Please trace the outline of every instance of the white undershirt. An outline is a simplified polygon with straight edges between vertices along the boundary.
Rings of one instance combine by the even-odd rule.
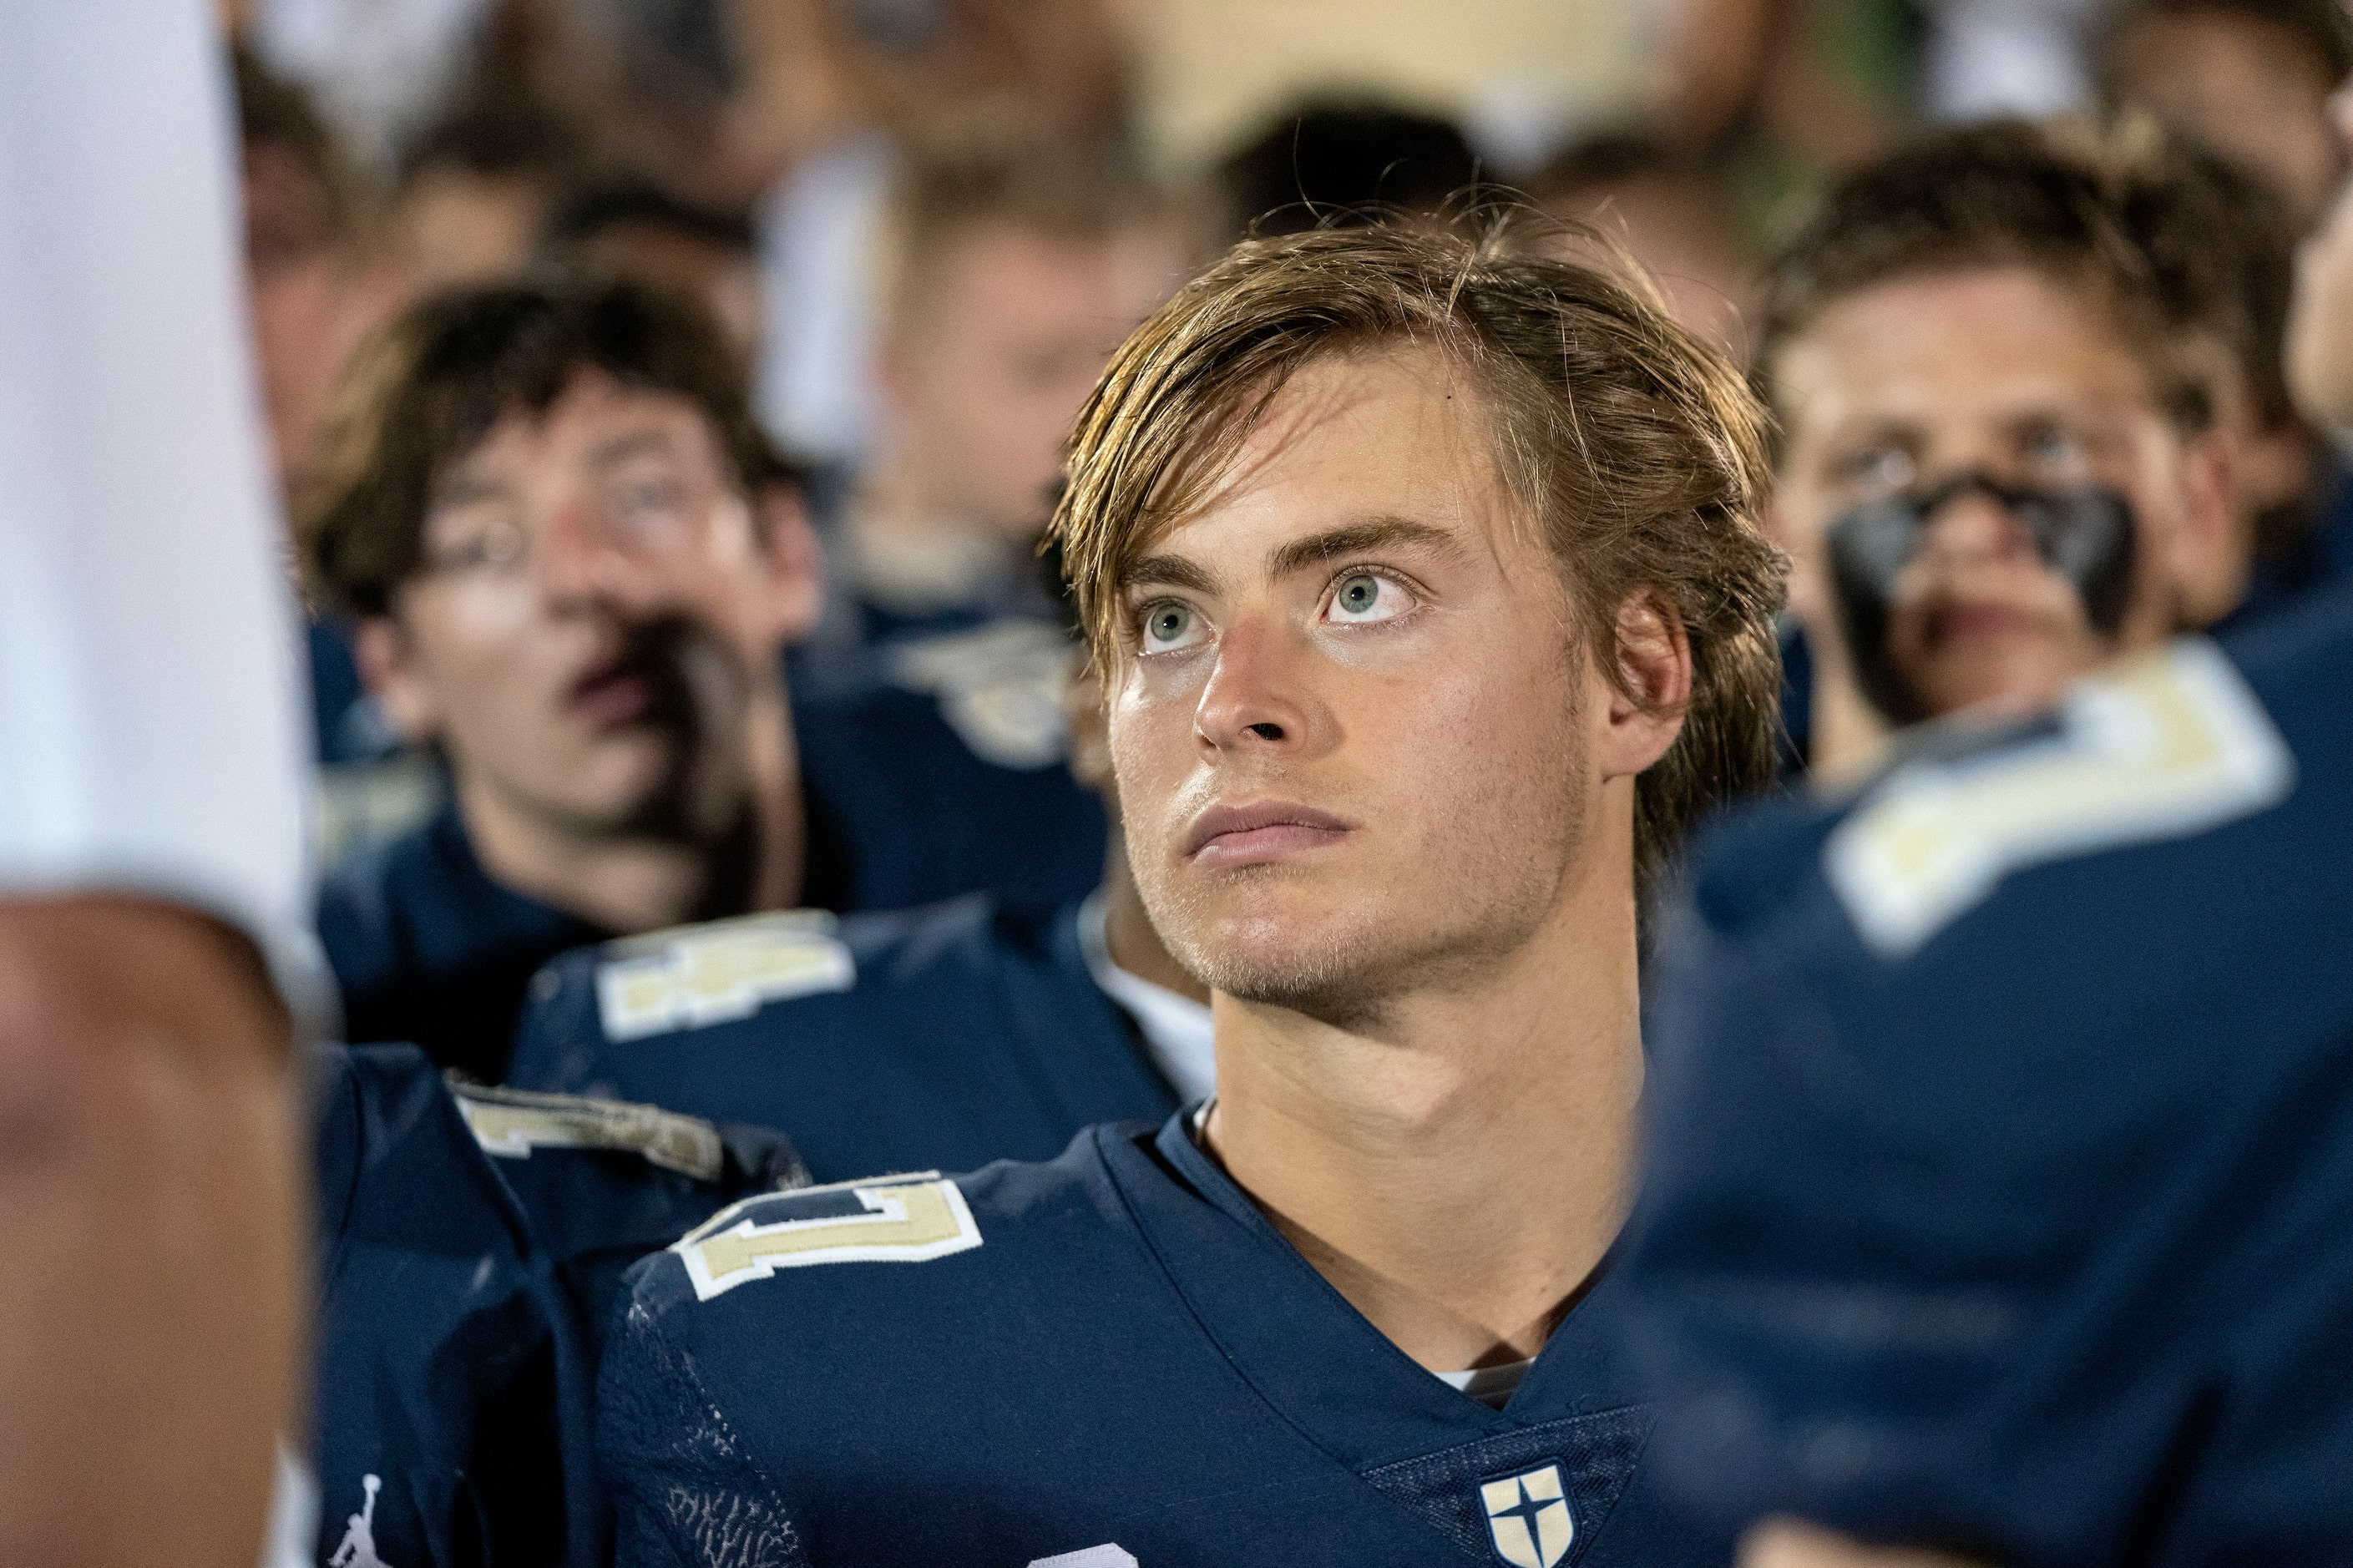
[[[1502,1408],[1523,1381],[1534,1361],[1530,1358],[1501,1365],[1461,1372],[1432,1373],[1441,1381],[1491,1408]]]
[[[1507,1403],[1533,1364],[1534,1357],[1495,1366],[1456,1372],[1432,1372],[1434,1377],[1490,1408],[1500,1409]],[[1204,1131],[1215,1098],[1205,1099],[1187,1121],[1187,1131],[1194,1143],[1207,1152]]]
[[[1079,915],[1079,937],[1087,966],[1097,985],[1136,1022],[1152,1062],[1185,1103],[1206,1100],[1215,1089],[1214,1037],[1209,1007],[1122,969],[1111,959],[1106,940],[1106,908],[1100,890],[1087,899]]]

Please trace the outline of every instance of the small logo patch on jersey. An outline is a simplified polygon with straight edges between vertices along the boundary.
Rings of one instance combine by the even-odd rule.
[[[1575,1523],[1561,1468],[1556,1462],[1522,1472],[1486,1480],[1481,1484],[1481,1499],[1490,1528],[1491,1543],[1498,1559],[1517,1568],[1554,1568],[1567,1555],[1575,1537]]]
[[[1027,1568],[1141,1568],[1136,1558],[1114,1543],[1107,1543],[1081,1550],[1033,1560]]]
[[[928,1172],[757,1196],[731,1205],[671,1246],[681,1258],[700,1300],[709,1300],[745,1282],[770,1278],[778,1268],[851,1262],[918,1262],[978,1247],[983,1240],[961,1191],[954,1182]]]
[[[1035,770],[1061,763],[1068,750],[1067,722],[1062,708],[1075,657],[1071,643],[1060,628],[1044,622],[1009,621],[913,642],[897,650],[893,665],[896,680],[906,689],[935,694],[943,717],[973,753],[999,766]]]
[[[768,1003],[821,992],[847,990],[856,983],[855,964],[849,949],[833,935],[834,921],[822,911],[794,911],[711,922],[617,945],[596,973],[599,1009],[607,1038],[617,1042],[748,1017]]]
[[[2295,761],[2271,720],[2229,660],[2203,638],[2182,639],[2072,688],[2061,710],[2061,735],[1984,755],[1906,764],[1893,771],[1831,836],[1824,848],[1824,872],[1867,945],[1887,958],[1905,958],[1986,898],[2012,872],[2062,858],[2198,832],[2274,805],[2294,787]]]
[[[456,1083],[450,1086],[458,1107],[482,1149],[501,1158],[530,1158],[533,1147],[600,1149],[636,1153],[649,1163],[708,1183],[719,1180],[724,1170],[723,1144],[716,1129],[706,1121],[646,1105]]]
[[[347,1516],[346,1532],[328,1561],[330,1568],[391,1568],[378,1555],[373,1533],[373,1519],[381,1485],[380,1478],[373,1473],[363,1476],[364,1500],[362,1511]]]

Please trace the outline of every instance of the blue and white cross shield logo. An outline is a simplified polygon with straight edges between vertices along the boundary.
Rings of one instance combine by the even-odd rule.
[[[1517,1568],[1553,1568],[1564,1559],[1575,1537],[1575,1523],[1559,1464],[1553,1463],[1514,1475],[1483,1481],[1480,1495],[1487,1516],[1493,1550],[1498,1559]]]

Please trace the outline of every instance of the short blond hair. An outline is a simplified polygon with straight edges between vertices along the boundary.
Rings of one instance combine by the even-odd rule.
[[[1549,258],[1519,241],[1509,224],[1468,232],[1332,228],[1242,244],[1173,298],[1123,344],[1079,417],[1052,531],[1099,668],[1115,664],[1122,578],[1150,544],[1200,500],[1287,378],[1314,360],[1394,344],[1428,344],[1457,361],[1486,395],[1498,467],[1559,560],[1591,655],[1617,680],[1616,612],[1631,595],[1654,592],[1680,616],[1693,649],[1694,687],[1680,736],[1637,784],[1635,843],[1638,886],[1649,890],[1689,826],[1717,801],[1766,785],[1775,772],[1780,664],[1772,620],[1784,597],[1785,561],[1756,525],[1767,476],[1764,413],[1733,364],[1673,323],[1645,288],[1592,266]]]

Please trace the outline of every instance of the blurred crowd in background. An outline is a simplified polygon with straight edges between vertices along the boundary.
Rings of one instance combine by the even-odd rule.
[[[254,323],[278,468],[297,517],[337,383],[357,344],[407,303],[445,289],[561,274],[624,276],[696,301],[736,357],[752,416],[789,462],[824,559],[822,608],[793,635],[797,701],[870,678],[871,647],[914,634],[1055,616],[1029,553],[1050,505],[1064,434],[1112,346],[1177,283],[1246,233],[1282,233],[1369,208],[1425,216],[1506,201],[1586,224],[1645,268],[1681,322],[1743,359],[1758,321],[1756,267],[1827,176],[1871,161],[1923,124],[2007,114],[2141,120],[2211,153],[2232,185],[2230,233],[2247,311],[2241,485],[2254,569],[2307,574],[2324,454],[2290,404],[2279,354],[2294,241],[2319,220],[2344,162],[2327,104],[2353,60],[2345,18],[2327,0],[1672,0],[1471,7],[1153,0],[232,0]],[[314,581],[312,643],[326,861],[418,822],[447,791],[428,721],[401,722],[364,691],[347,620]],[[1060,761],[1057,705],[996,693],[981,703],[1001,720],[981,742],[1033,767]],[[2244,585],[2223,565],[2204,621],[2236,602]],[[1803,663],[1792,679],[1793,729],[1808,726]]]

